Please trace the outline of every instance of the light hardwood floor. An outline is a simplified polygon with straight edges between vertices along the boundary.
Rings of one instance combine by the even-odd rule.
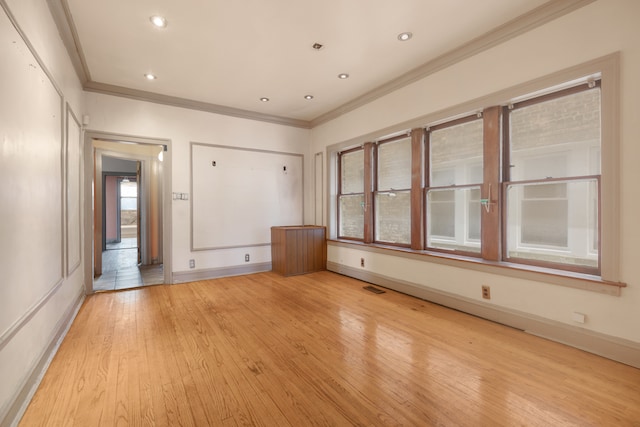
[[[21,426],[205,425],[218,426],[256,425],[269,426],[351,425],[460,426],[640,426],[640,370],[389,290],[380,296],[364,290],[362,282],[327,272],[285,278],[271,273],[98,294],[88,297],[60,348],[22,420]]]

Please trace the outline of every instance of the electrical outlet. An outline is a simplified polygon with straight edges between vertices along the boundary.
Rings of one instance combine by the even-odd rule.
[[[194,267],[195,269],[195,259],[190,259],[189,262],[189,268],[193,269]]]
[[[490,286],[484,285],[482,285],[482,298],[485,299],[491,299],[490,290]]]
[[[249,262],[250,260],[250,256],[249,254],[245,254],[245,262]]]
[[[586,317],[586,315],[582,313],[577,312],[573,312],[572,315],[572,319],[574,322],[581,323],[585,323]]]
[[[365,262],[364,258],[361,258],[360,262],[360,266],[364,268],[365,266]]]

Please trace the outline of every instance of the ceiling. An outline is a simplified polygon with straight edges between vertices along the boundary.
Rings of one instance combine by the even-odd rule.
[[[438,69],[544,23],[584,4],[585,0],[313,0],[108,0],[49,0],[52,12],[86,90],[108,93],[306,127],[311,127]],[[169,24],[164,28],[154,27],[149,19],[153,15],[163,15]],[[398,41],[398,34],[409,31],[414,35],[409,41]],[[144,73],[153,73],[158,79],[147,80]],[[338,79],[339,73],[349,73],[349,79]],[[314,42],[324,45],[319,51],[313,48]]]

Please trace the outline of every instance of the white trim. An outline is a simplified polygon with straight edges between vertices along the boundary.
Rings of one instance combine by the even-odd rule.
[[[363,270],[350,267],[329,261],[326,266],[328,270],[432,302],[473,315],[522,330],[525,332],[570,346],[635,367],[640,369],[640,344],[627,340],[595,332],[554,321],[530,314],[497,306],[438,290],[428,288],[422,285],[401,280]]]
[[[324,225],[324,199],[323,201],[324,193],[324,181],[323,177],[324,169],[324,152],[317,152],[314,156],[314,225]]]
[[[188,271],[179,271],[173,273],[173,283],[183,283],[204,280],[226,277],[243,275],[269,271],[271,271],[272,267],[271,261],[266,263],[260,263],[245,265],[208,269],[203,269]]]

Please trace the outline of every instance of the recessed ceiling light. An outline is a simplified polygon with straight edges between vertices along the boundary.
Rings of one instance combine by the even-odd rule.
[[[338,78],[341,79],[345,79],[349,78],[349,74],[345,73],[342,73],[338,75]]]
[[[163,17],[158,15],[155,15],[150,17],[150,21],[151,21],[153,25],[159,28],[164,28],[167,26],[167,22],[166,18]]]
[[[410,32],[404,32],[402,33],[401,33],[397,36],[398,40],[403,41],[407,41],[412,38],[412,33]]]
[[[323,47],[323,45],[319,43],[315,42],[312,46],[313,49],[318,50],[322,49]]]
[[[144,73],[144,77],[148,80],[153,80],[157,79],[157,76],[153,74],[149,73],[145,74]]]
[[[314,96],[312,95],[305,95],[304,97],[305,99],[310,100],[314,98]]]
[[[265,97],[260,98],[260,101],[263,102],[268,102],[269,100],[269,98]]]

